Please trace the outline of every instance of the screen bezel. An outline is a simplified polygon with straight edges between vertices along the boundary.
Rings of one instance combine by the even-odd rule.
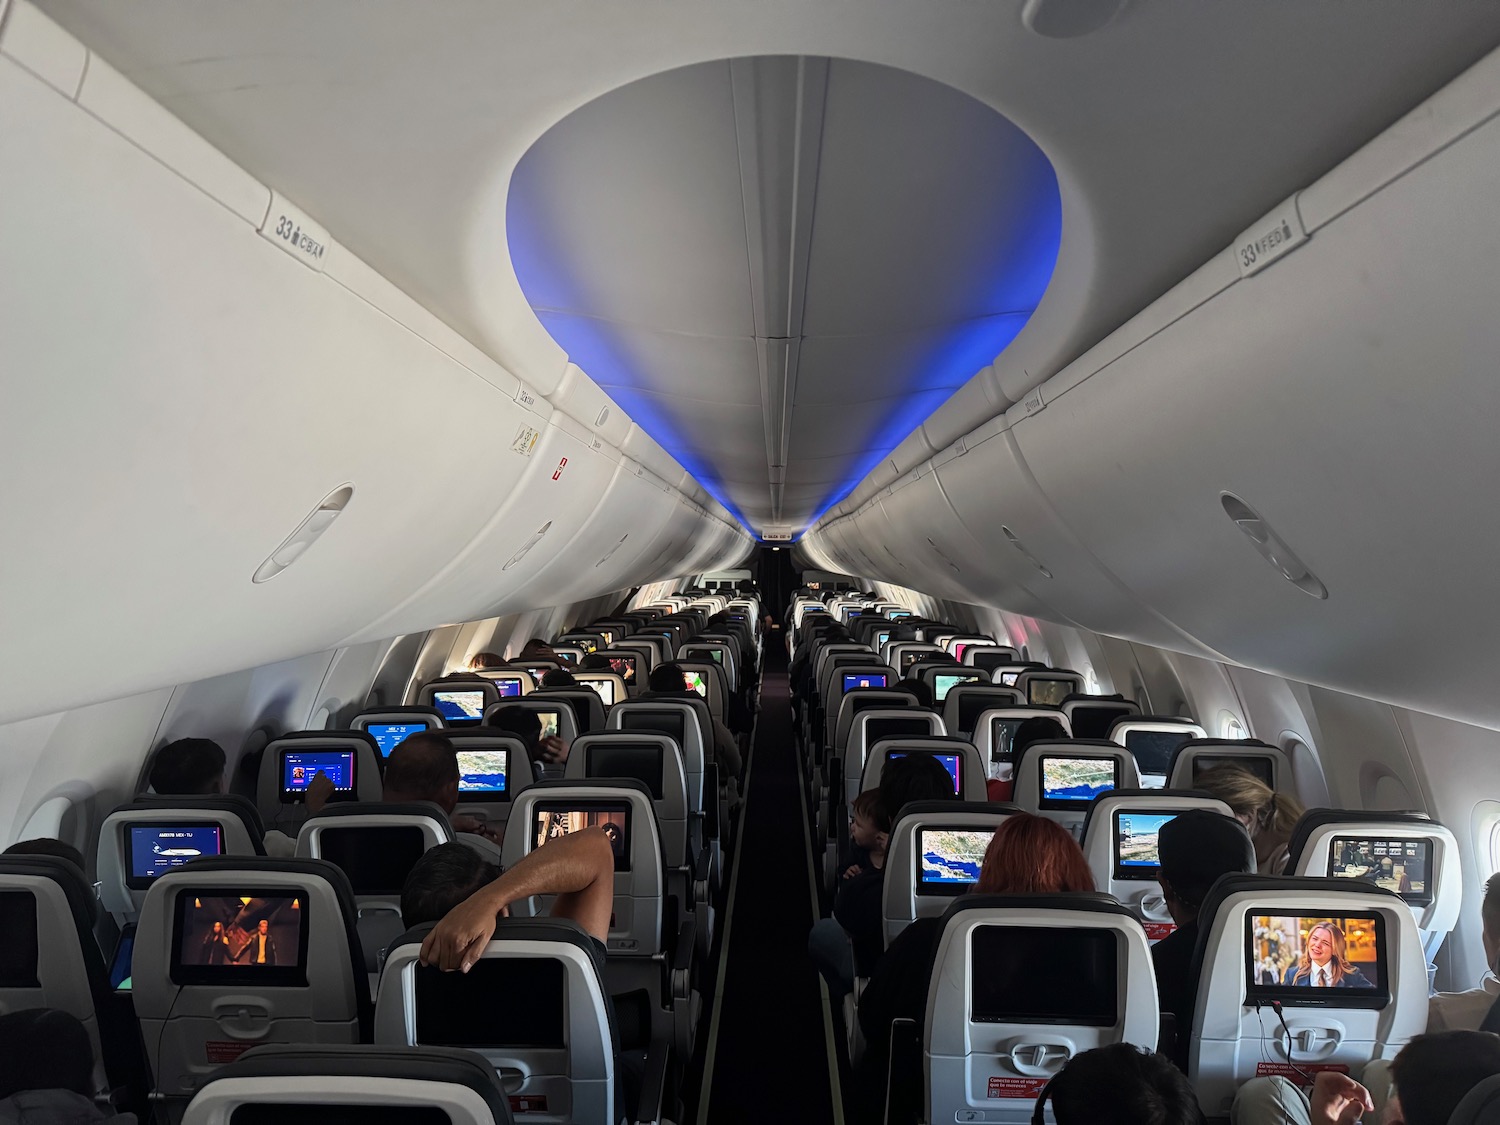
[[[1369,882],[1375,885],[1374,880],[1362,877],[1336,875],[1333,871],[1334,858],[1340,845],[1344,843],[1415,843],[1425,847],[1424,863],[1426,875],[1424,882],[1425,891],[1418,893],[1414,892],[1408,893],[1396,892],[1407,904],[1415,906],[1429,906],[1434,900],[1433,887],[1436,849],[1433,837],[1415,836],[1391,836],[1371,834],[1343,834],[1330,837],[1328,850],[1327,877],[1346,880],[1352,885]]]
[[[1111,792],[1121,787],[1121,764],[1118,758],[1111,756],[1100,756],[1071,753],[1044,753],[1037,757],[1038,809],[1060,811],[1069,810],[1081,813],[1087,809],[1090,803],[1103,793]],[[1058,798],[1046,796],[1045,763],[1049,761],[1093,761],[1110,763],[1113,771],[1113,784],[1109,790],[1105,790],[1091,798]]]
[[[1161,868],[1159,863],[1152,865],[1124,864],[1121,853],[1122,841],[1121,818],[1129,816],[1162,816],[1173,819],[1186,810],[1138,807],[1115,809],[1112,815],[1113,865],[1113,880],[1125,882],[1155,882],[1159,880]],[[1158,859],[1159,855],[1159,842],[1158,838]]]
[[[1037,686],[1043,684],[1063,684],[1069,689],[1061,694],[1065,698],[1078,690],[1078,681],[1070,677],[1051,675],[1035,675],[1028,680],[1026,687],[1026,702],[1028,706],[1039,706],[1060,707],[1062,699],[1052,702],[1033,698],[1033,689]]]
[[[460,773],[458,793],[463,794],[480,794],[490,798],[508,800],[510,791],[511,767],[511,750],[505,747],[484,750],[474,749],[467,750],[460,747],[455,750]],[[477,754],[495,754],[497,753],[505,755],[504,768],[505,786],[498,789],[465,787],[463,779],[465,756]]]
[[[250,987],[307,987],[307,969],[310,926],[310,893],[302,887],[240,888],[179,886],[174,902],[169,961],[169,979],[178,986]],[[257,967],[251,965],[220,967],[183,964],[181,958],[182,939],[185,933],[187,904],[194,898],[237,898],[298,899],[302,913],[296,965]]]
[[[657,764],[657,785],[653,788],[648,781],[644,783],[653,802],[662,800],[665,789],[665,747],[659,743],[642,741],[634,744],[627,744],[628,748],[636,750],[649,750],[655,753]],[[614,775],[596,773],[594,754],[601,751],[605,752],[627,748],[616,744],[604,744],[587,746],[587,777],[609,779]],[[641,780],[638,778],[619,778],[623,780]],[[631,733],[648,734],[652,732],[641,731]],[[669,738],[665,735],[658,735],[662,738]]]
[[[1245,1002],[1247,1006],[1277,1002],[1283,1007],[1382,1010],[1390,1004],[1386,918],[1382,912],[1373,910],[1366,914],[1311,909],[1288,912],[1286,908],[1247,907],[1244,915],[1243,944]],[[1375,964],[1377,980],[1374,989],[1316,988],[1309,986],[1262,985],[1255,982],[1254,921],[1255,917],[1285,917],[1326,919],[1371,918],[1375,923],[1377,958]],[[1342,1002],[1332,1004],[1333,998]]]
[[[123,823],[124,863],[125,885],[130,890],[148,890],[166,871],[154,876],[135,876],[133,829],[157,830],[194,829],[212,828],[218,832],[219,851],[212,854],[224,856],[225,836],[224,826],[219,821],[205,820],[204,821],[160,822],[127,821]],[[166,870],[174,870],[184,864],[176,864]]]
[[[288,768],[287,755],[330,754],[348,755],[351,759],[350,770],[350,785],[348,789],[335,788],[332,800],[354,800],[358,792],[359,770],[358,752],[354,749],[313,749],[303,750],[292,747],[285,747],[280,750],[279,772],[281,803],[305,804],[306,787],[296,790],[287,788]]]
[[[971,973],[967,987],[966,1008],[969,1022],[988,1026],[1021,1025],[1051,1025],[1105,1028],[1119,1026],[1122,1016],[1121,1007],[1124,978],[1119,972],[1124,957],[1121,945],[1124,937],[1116,930],[1100,927],[1080,927],[1006,926],[991,924],[975,926],[969,933],[969,948],[971,964],[982,964],[990,951],[979,951],[976,940],[981,931],[1000,931],[1023,930],[1064,933],[1083,933],[1102,943],[1105,939],[1098,935],[1107,935],[1114,956],[1115,970],[1114,975],[1105,974],[1114,985],[1113,1010],[1111,1015],[1080,1018],[1060,1013],[1038,1013],[1023,1016],[1008,1012],[997,1016],[981,1015],[976,1012],[975,994],[977,977]]]
[[[540,819],[544,814],[583,812],[598,812],[623,813],[625,818],[622,854],[614,856],[615,872],[630,872],[633,839],[632,802],[605,798],[583,798],[578,800],[539,801],[533,805],[531,829],[528,839],[529,851],[537,851],[546,841],[537,842],[541,828]]]
[[[920,826],[916,829],[914,844],[914,863],[915,867],[913,884],[915,894],[925,897],[956,897],[969,892],[977,885],[978,877],[972,882],[942,881],[925,878],[923,859],[926,852],[925,842],[928,832],[975,832],[988,833],[991,839],[999,826],[965,825],[930,825]]]

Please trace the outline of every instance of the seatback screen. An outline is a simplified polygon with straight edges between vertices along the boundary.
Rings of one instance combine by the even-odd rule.
[[[884,688],[888,686],[888,676],[884,673],[874,673],[852,674],[844,673],[842,677],[843,692],[847,692],[860,688]]]
[[[1246,961],[1247,1003],[1276,1000],[1287,1006],[1380,1008],[1388,1002],[1384,919],[1379,916],[1347,916],[1332,914],[1275,914],[1247,914],[1246,927]]]
[[[508,750],[458,750],[457,755],[460,775],[459,793],[488,794],[505,794],[508,790]]]
[[[621,729],[636,732],[647,732],[665,735],[675,740],[680,748],[685,746],[686,716],[682,712],[674,710],[661,710],[657,711],[633,709],[621,716]]]
[[[1155,881],[1160,873],[1159,844],[1159,832],[1163,824],[1175,818],[1176,812],[1133,810],[1116,810],[1114,817],[1114,879],[1122,880]]]
[[[1015,658],[1009,653],[1002,651],[983,651],[975,653],[971,666],[992,674],[997,667],[1013,663]]]
[[[1114,930],[985,925],[972,931],[971,959],[970,1020],[978,1023],[1062,1024],[1107,1027],[1118,1023],[1119,956],[1118,941]]]
[[[126,886],[132,889],[146,889],[161,874],[200,856],[215,856],[223,854],[222,830],[219,824],[210,821],[178,825],[150,824],[125,824],[126,870]]]
[[[32,891],[20,890],[0,891],[0,917],[5,921],[0,927],[0,988],[39,988],[39,943],[36,900]]]
[[[412,734],[424,732],[428,729],[428,724],[424,721],[395,723],[369,723],[364,730],[376,741],[381,757],[388,757],[395,747]]]
[[[1028,703],[1033,706],[1060,706],[1066,697],[1075,690],[1075,681],[1068,679],[1059,679],[1040,677],[1034,677],[1028,681],[1027,688]]]
[[[627,686],[635,682],[637,674],[637,656],[622,656],[610,655],[609,660],[610,668],[615,674],[620,675]]]
[[[882,739],[896,737],[920,737],[932,734],[931,724],[924,718],[907,718],[883,717],[868,720],[866,727],[866,745],[869,746]]]
[[[915,891],[920,895],[956,895],[965,892],[978,881],[985,853],[994,834],[994,828],[946,827],[942,828],[918,828],[917,835],[918,875]]]
[[[944,672],[933,674],[932,683],[935,701],[941,702],[945,700],[950,690],[959,684],[976,680],[978,677],[970,673],[949,673]]]
[[[516,698],[522,696],[522,682],[518,679],[494,679],[492,681],[500,698]],[[481,716],[483,710],[481,704]],[[482,699],[483,693],[480,693]]]
[[[918,751],[936,759],[949,774],[953,782],[955,795],[962,795],[962,766],[963,758],[961,753],[951,753]],[[887,761],[892,762],[907,756],[906,752],[897,751],[887,754]]]
[[[662,800],[663,749],[660,745],[644,744],[627,745],[595,745],[588,748],[587,772],[589,777],[633,779],[642,782],[655,800]]]
[[[933,650],[929,649],[920,649],[903,652],[900,658],[900,671],[904,677],[912,665],[928,657]]]
[[[605,706],[612,706],[615,702],[615,683],[611,680],[587,679],[579,679],[581,686],[593,691],[598,695]]]
[[[557,737],[559,732],[560,712],[555,709],[544,709],[538,708],[533,710],[541,724],[540,738]]]
[[[693,691],[702,698],[707,699],[708,693],[708,687],[704,673],[695,671],[683,671],[684,679],[688,689]]]
[[[1220,755],[1198,755],[1193,758],[1191,779],[1193,787],[1197,787],[1205,775],[1222,766],[1235,766],[1256,777],[1269,787],[1274,788],[1274,769],[1272,759],[1267,756],[1245,755],[1240,756]]]
[[[426,849],[422,829],[416,825],[387,825],[344,828],[323,828],[319,833],[320,857],[343,869],[356,895],[399,895],[409,874]]]
[[[533,848],[540,848],[549,840],[591,827],[601,827],[609,837],[614,853],[615,871],[630,871],[630,802],[590,800],[567,802],[538,802],[535,808],[535,828]]]
[[[1124,734],[1125,744],[1135,759],[1139,773],[1165,776],[1169,773],[1173,756],[1183,743],[1197,736],[1193,731],[1184,732],[1142,730],[1129,730]]]
[[[176,896],[170,974],[175,985],[202,985],[305,986],[308,935],[306,898],[302,893],[281,888],[270,890],[248,888],[214,889],[182,888]]]
[[[1100,703],[1073,707],[1070,719],[1074,738],[1087,739],[1107,739],[1112,725],[1117,719],[1134,713],[1130,706]]]
[[[319,773],[326,775],[333,785],[336,793],[351,794],[355,791],[355,750],[282,750],[282,801],[302,801],[307,788]]]
[[[1040,792],[1039,807],[1043,809],[1064,809],[1081,805],[1119,786],[1119,762],[1113,758],[1043,755],[1039,762]]]
[[[433,704],[445,721],[459,723],[478,723],[482,718],[485,707],[485,692],[481,689],[454,689],[452,690],[434,690],[433,695]]]
[[[1424,906],[1433,900],[1430,878],[1433,844],[1430,839],[1386,838],[1375,836],[1336,836],[1330,843],[1329,876],[1366,880],[1399,894],[1409,903]]]
[[[565,1045],[565,1013],[567,1005],[564,962],[553,958],[480,958],[467,973],[443,972],[435,966],[416,966],[414,998],[416,1042],[421,1045],[464,1047],[517,1047],[539,1049],[562,1049]]]

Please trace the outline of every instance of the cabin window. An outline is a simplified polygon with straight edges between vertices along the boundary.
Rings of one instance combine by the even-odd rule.
[[[1491,820],[1489,827],[1488,853],[1489,861],[1489,867],[1491,874],[1500,873],[1500,815]]]
[[[1221,732],[1220,737],[1225,739],[1242,740],[1248,737],[1246,730],[1239,718],[1224,710],[1221,714],[1220,728]]]
[[[1084,671],[1085,683],[1085,690],[1087,694],[1096,695],[1103,694],[1101,684],[1099,678],[1091,665],[1085,665]]]

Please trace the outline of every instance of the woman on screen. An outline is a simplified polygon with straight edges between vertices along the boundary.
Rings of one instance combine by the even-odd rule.
[[[1346,937],[1341,927],[1331,922],[1319,922],[1310,929],[1299,961],[1286,969],[1282,984],[1317,987],[1372,988],[1372,983],[1346,958],[1347,946]]]
[[[1259,874],[1278,875],[1284,873],[1288,860],[1288,845],[1297,822],[1305,811],[1296,799],[1277,792],[1251,773],[1235,765],[1220,765],[1202,774],[1192,786],[1225,802],[1251,835],[1254,844]]]

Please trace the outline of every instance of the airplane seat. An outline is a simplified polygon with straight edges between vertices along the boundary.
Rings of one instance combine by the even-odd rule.
[[[997,827],[1020,811],[1016,806],[985,801],[914,801],[901,808],[890,832],[882,895],[883,943],[887,948],[909,924],[919,918],[940,916],[956,896],[969,892],[977,881],[984,854]]]
[[[1109,739],[1112,725],[1119,720],[1140,714],[1139,705],[1117,693],[1109,695],[1093,695],[1081,693],[1073,693],[1063,699],[1060,706],[1068,718],[1075,737],[1091,739]]]
[[[496,829],[495,834],[501,836],[515,796],[534,782],[534,769],[523,739],[492,727],[447,732],[458,756],[460,775],[458,802],[453,816],[468,816],[485,822]]]
[[[992,685],[987,677],[980,681],[953,684],[943,701],[941,711],[945,726],[950,732],[973,739],[980,717],[987,711],[999,708],[1022,706],[1022,697],[1013,689]]]
[[[609,831],[616,850],[613,909],[606,947],[606,983],[612,996],[644,993],[651,1037],[672,1042],[682,1058],[691,1057],[701,1001],[692,986],[696,933],[696,916],[679,908],[679,899],[668,890],[663,846],[652,796],[644,784],[636,780],[592,779],[584,782],[562,781],[545,782],[527,792],[506,835],[502,860],[508,869],[554,836],[599,824]],[[549,896],[535,896],[529,906],[535,916],[544,916],[552,904]]]
[[[146,895],[136,937],[132,969],[135,1010],[155,1078],[156,1095],[174,1123],[209,1073],[253,1047],[264,1043],[351,1044],[368,1041],[372,1025],[372,1005],[358,931],[358,908],[347,878],[335,864],[321,860],[225,856],[199,859],[161,875]]]
[[[993,780],[1011,782],[1014,777],[1014,762],[1013,739],[1024,723],[1031,719],[1047,719],[1056,723],[1062,737],[1071,739],[1072,733],[1066,716],[1057,707],[998,706],[982,711],[975,721],[972,737],[985,763],[989,777]]]
[[[437,710],[448,727],[474,726],[479,724],[486,708],[500,699],[499,690],[494,681],[474,675],[443,678],[426,683],[419,690],[415,701],[416,705]]]
[[[401,892],[412,869],[425,851],[456,838],[448,817],[438,805],[429,802],[331,805],[303,823],[297,839],[297,857],[329,861],[345,873],[359,909],[358,930],[367,974],[377,974],[379,952],[405,928],[401,918]]]
[[[1500,1125],[1500,1076],[1493,1076],[1483,1081],[1469,1091],[1454,1109],[1446,1125]]]
[[[441,730],[445,726],[442,716],[435,708],[415,705],[366,708],[357,713],[349,720],[348,729],[368,732],[375,739],[382,759],[388,758],[392,750],[410,735],[431,730]]]
[[[368,1045],[270,1045],[252,1048],[233,1062],[218,1068],[188,1104],[182,1125],[295,1125],[352,1120],[384,1125],[399,1121],[415,1125],[509,1125],[513,1120],[508,1097],[493,1067],[479,1054],[454,1048],[423,1046],[399,1047]]]
[[[1399,894],[1412,910],[1429,964],[1458,920],[1463,898],[1463,871],[1458,846],[1451,831],[1420,812],[1373,812],[1319,808],[1308,810],[1298,822],[1289,841],[1287,874],[1369,881]]]
[[[1255,739],[1223,739],[1205,738],[1185,741],[1174,752],[1168,774],[1169,787],[1174,788],[1198,788],[1204,774],[1220,765],[1227,764],[1239,766],[1258,777],[1275,791],[1296,794],[1297,788],[1289,758],[1281,749]]]
[[[1102,794],[1088,804],[1080,841],[1097,888],[1124,904],[1142,923],[1149,941],[1153,944],[1176,930],[1161,893],[1157,834],[1164,823],[1187,809],[1204,809],[1233,817],[1229,806],[1205,793],[1190,791],[1122,788]]]
[[[920,1049],[927,1122],[978,1120],[1019,1124],[1033,1121],[1034,1104],[1047,1083],[1075,1054],[1121,1041],[1154,1051],[1158,1032],[1158,998],[1148,944],[1140,924],[1126,909],[1104,894],[965,895],[953,901],[942,916]],[[891,1080],[913,1073],[892,1054]]]
[[[678,663],[685,673],[693,673],[700,677],[705,689],[699,693],[705,701],[711,719],[726,723],[728,693],[727,680],[722,665],[710,660],[679,659]]]
[[[1297,1070],[1335,1069],[1358,1075],[1369,1061],[1393,1058],[1409,1039],[1425,1031],[1428,1009],[1425,957],[1413,914],[1398,895],[1381,887],[1345,879],[1225,875],[1214,884],[1200,910],[1200,932],[1192,969],[1198,985],[1188,1049],[1188,1074],[1207,1117],[1226,1115],[1241,1084],[1255,1077],[1297,1077]],[[1340,975],[1331,988],[1310,984],[1319,949],[1328,950],[1325,968]]]
[[[607,713],[616,705],[629,701],[630,695],[623,676],[609,671],[588,669],[574,671],[574,677],[578,684],[598,695]]]
[[[638,653],[642,658],[638,666],[638,678],[646,678],[657,663],[661,663],[659,646],[654,642],[663,638],[648,638],[632,635],[616,641],[612,647],[622,651],[632,651]]]
[[[1117,718],[1111,725],[1107,738],[1132,750],[1144,788],[1161,788],[1166,786],[1174,753],[1185,742],[1204,739],[1207,735],[1202,726],[1191,719],[1174,716],[1160,716],[1136,714]]]
[[[923,738],[945,736],[947,732],[942,719],[936,712],[922,708],[872,708],[859,711],[853,716],[846,749],[844,769],[845,776],[862,777],[869,750],[879,741],[891,738]]]
[[[619,1039],[606,988],[604,953],[590,935],[568,919],[500,918],[490,942],[468,974],[450,973],[419,964],[421,942],[436,923],[423,924],[403,934],[389,954],[381,978],[375,1018],[375,1043],[405,1046],[421,1044],[471,1049],[486,1060],[508,1093],[517,1120],[617,1123],[620,1118],[616,1087]]]
[[[681,698],[637,700],[614,708],[609,716],[608,729],[614,731],[666,734],[680,749],[686,777],[690,842],[695,854],[706,850],[710,855],[713,881],[720,882],[722,858],[720,826],[728,821],[728,800],[721,796],[721,779],[717,763],[707,763],[707,749],[711,744],[713,728],[706,701],[693,695]]]
[[[978,643],[967,646],[960,660],[964,666],[983,667],[980,663],[981,654],[986,654],[984,658],[992,662],[1002,660],[1007,662],[1019,660],[1019,652],[1011,646]],[[984,669],[988,674],[988,669]]]
[[[1090,802],[1103,793],[1118,789],[1135,790],[1141,788],[1134,760],[1129,751],[1115,743],[1102,740],[1063,739],[1039,741],[1024,747],[1014,758],[1013,802],[1024,811],[1047,817],[1068,829],[1076,839],[1080,839]]]
[[[898,679],[893,668],[874,661],[856,661],[843,664],[829,664],[828,681],[820,696],[817,710],[821,712],[821,723],[811,728],[808,733],[822,740],[821,746],[832,746],[838,733],[838,724],[843,708],[843,700],[853,693],[876,691],[895,692]],[[816,716],[810,716],[811,721],[816,721]]]
[[[302,731],[289,733],[268,743],[260,757],[255,803],[266,825],[296,835],[297,829],[306,818],[305,791],[318,772],[326,773],[336,788],[328,804],[348,802],[380,802],[382,795],[382,765],[377,743],[369,731],[343,731]]]
[[[94,1056],[94,1090],[144,1092],[149,1082],[139,1035],[126,997],[115,994],[108,966],[93,934],[98,906],[85,873],[69,861],[54,855],[0,855],[0,1013],[36,1008],[59,1009],[77,1018],[87,1031]]]
[[[534,702],[540,700],[565,700],[571,704],[578,736],[604,730],[606,723],[606,708],[600,696],[592,689],[580,687],[549,688],[540,687],[526,699]]]
[[[96,870],[100,886],[100,903],[122,924],[136,921],[150,883],[165,871],[200,855],[264,855],[264,826],[254,804],[242,796],[221,794],[190,797],[140,797],[111,811],[101,826],[96,855]]]
[[[569,699],[560,699],[557,691],[542,692],[539,688],[534,699],[529,696],[516,699],[503,699],[500,703],[487,708],[481,730],[493,729],[495,716],[500,712],[511,707],[536,713],[542,725],[541,737],[556,736],[566,743],[571,743],[581,732],[573,701]],[[476,733],[472,730],[457,732],[462,735],[471,737]],[[541,763],[531,763],[535,770]],[[456,732],[450,731],[450,737]]]
[[[854,724],[855,717],[863,711],[873,709],[912,709],[917,707],[916,698],[906,692],[892,688],[857,688],[843,694],[831,721],[827,725],[827,734],[824,748],[828,754],[842,754],[847,748],[849,736]]]
[[[1080,673],[1069,669],[1042,667],[1031,667],[1019,674],[1014,684],[1029,706],[1044,705],[1060,706],[1067,695],[1084,693],[1086,689],[1084,678]]]

